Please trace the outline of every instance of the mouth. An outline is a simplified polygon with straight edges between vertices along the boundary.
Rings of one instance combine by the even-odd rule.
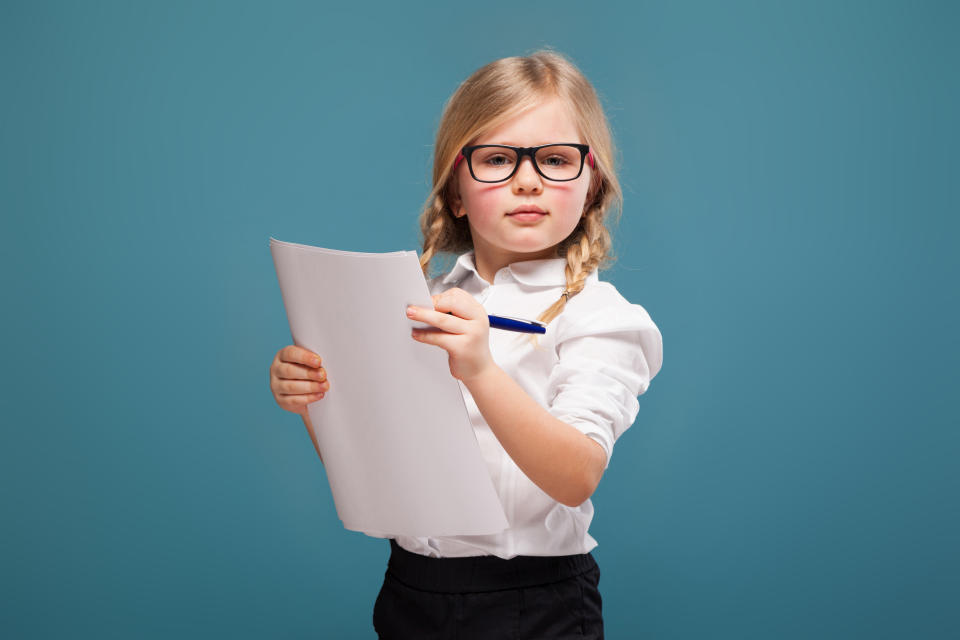
[[[507,213],[506,215],[517,221],[524,222],[531,222],[536,221],[546,216],[547,212],[534,205],[523,205]]]

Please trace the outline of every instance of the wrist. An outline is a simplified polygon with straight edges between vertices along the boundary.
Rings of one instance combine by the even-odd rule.
[[[488,364],[469,377],[461,378],[461,382],[473,393],[479,388],[495,383],[496,378],[503,373],[502,369],[491,359]]]

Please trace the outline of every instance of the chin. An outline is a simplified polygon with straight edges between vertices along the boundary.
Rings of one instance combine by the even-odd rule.
[[[515,248],[512,251],[517,254],[523,255],[529,259],[542,259],[551,258],[556,256],[556,245],[546,246]]]

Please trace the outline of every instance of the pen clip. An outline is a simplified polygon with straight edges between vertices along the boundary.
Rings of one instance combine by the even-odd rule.
[[[526,324],[535,325],[540,327],[544,327],[545,325],[539,321],[520,318],[502,315],[497,314],[498,317]]]

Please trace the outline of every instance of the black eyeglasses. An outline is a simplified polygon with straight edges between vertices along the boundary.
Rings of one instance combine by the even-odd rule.
[[[595,165],[593,155],[588,145],[576,143],[556,143],[532,147],[515,147],[507,145],[480,145],[464,146],[455,161],[454,170],[465,157],[471,176],[477,181],[487,183],[503,182],[514,176],[524,156],[529,156],[538,174],[550,181],[569,181],[578,178],[581,174],[585,159],[593,169]]]

